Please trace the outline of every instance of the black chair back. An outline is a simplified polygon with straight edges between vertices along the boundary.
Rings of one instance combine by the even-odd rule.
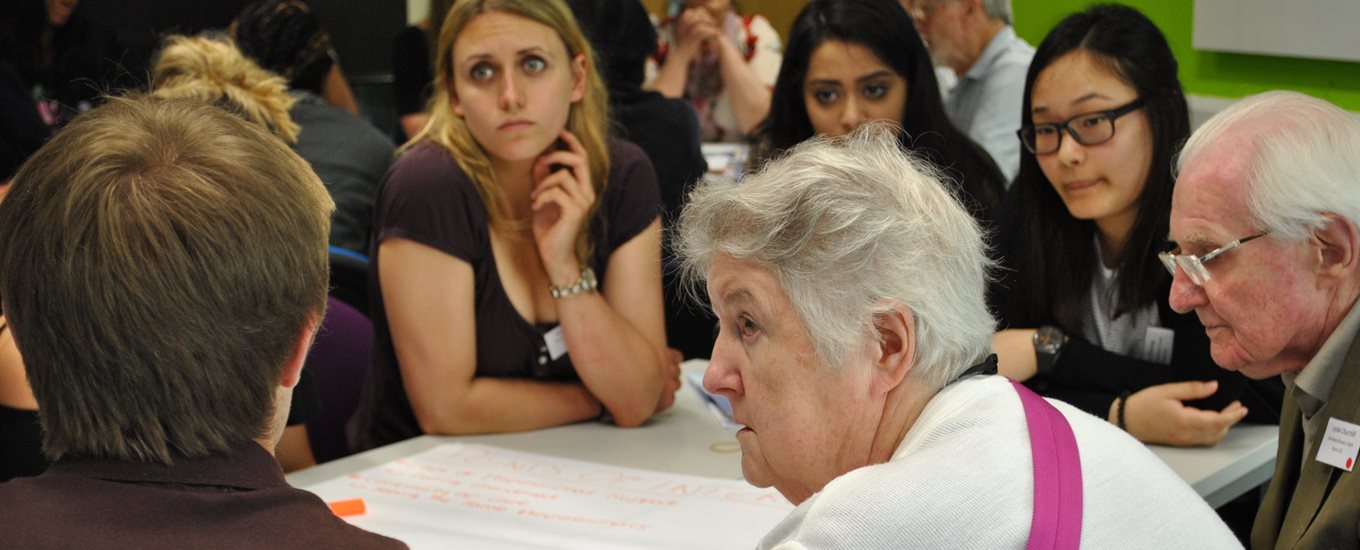
[[[331,287],[330,296],[336,298],[363,313],[365,317],[369,317],[368,286],[368,258],[355,252],[332,246],[330,250]]]

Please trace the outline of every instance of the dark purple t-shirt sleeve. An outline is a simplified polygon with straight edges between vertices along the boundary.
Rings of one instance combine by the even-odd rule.
[[[393,237],[411,240],[471,263],[479,260],[483,250],[476,243],[485,238],[487,229],[486,213],[475,188],[453,159],[442,147],[427,142],[415,147],[398,159],[388,174],[382,188],[375,221],[375,245]]]
[[[610,178],[605,193],[605,209],[609,220],[606,229],[606,241],[610,253],[626,243],[644,230],[656,219],[660,212],[660,192],[651,162],[642,150],[630,142],[614,139],[611,143],[612,166]]]

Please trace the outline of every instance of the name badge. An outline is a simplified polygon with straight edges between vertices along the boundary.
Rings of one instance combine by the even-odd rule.
[[[1352,471],[1357,457],[1357,451],[1360,451],[1360,425],[1355,424],[1335,418],[1330,418],[1321,440],[1316,460],[1322,463],[1330,465],[1348,472]]]
[[[556,360],[567,353],[567,344],[561,326],[559,325],[544,334],[545,343],[548,349],[548,352],[552,360]]]
[[[1146,361],[1169,366],[1171,362],[1175,334],[1173,330],[1163,327],[1148,327],[1145,334],[1138,357]]]

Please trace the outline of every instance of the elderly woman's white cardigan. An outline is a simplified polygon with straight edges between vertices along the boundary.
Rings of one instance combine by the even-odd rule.
[[[852,471],[836,479],[801,505],[764,538],[759,548],[930,548],[1023,548],[1028,538],[1032,509],[1032,462],[1022,406],[1014,389],[1000,376],[966,378],[945,388],[928,404],[889,462]],[[1212,509],[1186,484],[1143,445],[1115,427],[1062,402],[1049,400],[1070,422],[1081,452],[1083,484],[1082,548],[1172,548],[1201,549],[1242,547]]]

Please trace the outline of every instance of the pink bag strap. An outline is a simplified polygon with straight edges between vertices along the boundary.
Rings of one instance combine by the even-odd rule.
[[[1056,408],[1022,384],[1011,380],[1024,408],[1031,444],[1034,486],[1033,514],[1027,550],[1079,549],[1083,506],[1081,465],[1079,452],[1073,431],[1066,419]]]

